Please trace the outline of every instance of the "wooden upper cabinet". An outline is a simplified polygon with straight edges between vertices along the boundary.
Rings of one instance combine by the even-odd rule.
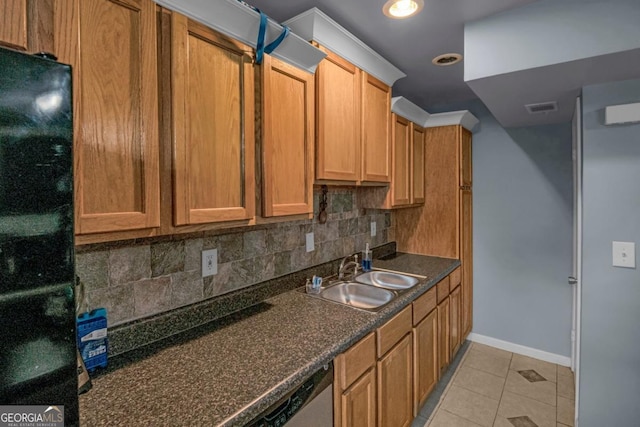
[[[314,76],[266,54],[263,62],[262,85],[262,114],[263,216],[267,217],[309,213],[313,213],[314,147]]]
[[[27,50],[27,0],[0,0],[0,45],[25,51]]]
[[[391,108],[391,88],[386,84],[365,72],[362,72],[362,152],[361,180],[365,182],[389,182],[391,178],[391,140],[390,136]]]
[[[254,167],[254,78],[252,61],[249,47],[221,36],[216,32],[177,13],[173,13],[171,29],[172,128],[174,166],[174,225],[198,224],[254,218],[255,193]]]
[[[151,0],[56,0],[54,12],[55,30],[55,51],[60,61],[73,65],[75,221],[76,233],[81,234],[143,229],[159,226],[159,161],[156,24],[155,5]]]
[[[472,134],[467,129],[460,127],[459,130],[461,132],[460,139],[460,151],[461,149],[460,158],[460,186],[468,187],[472,186],[472,165],[471,148]]]
[[[412,204],[420,204],[425,202],[425,129],[419,126],[414,124],[412,126],[412,179]]]
[[[317,105],[316,118],[316,178],[320,180],[358,181],[360,173],[359,162],[361,154],[360,111],[361,88],[360,81],[360,70],[352,64],[324,48],[319,48],[328,54],[320,63],[316,72],[316,101]]]
[[[410,122],[402,117],[392,114],[392,130],[393,140],[392,142],[393,152],[392,156],[393,160],[393,174],[391,190],[392,206],[396,206],[407,205],[411,203],[411,181],[412,175],[410,166],[411,164],[411,153],[412,149],[411,142],[411,129]]]

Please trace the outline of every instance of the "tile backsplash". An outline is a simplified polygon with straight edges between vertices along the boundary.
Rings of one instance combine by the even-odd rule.
[[[178,235],[124,242],[110,243],[78,247],[76,254],[76,271],[84,286],[89,309],[104,307],[108,310],[109,327],[157,314],[214,297],[261,282],[333,260],[361,250],[367,242],[373,247],[394,240],[391,212],[358,208],[358,190],[351,188],[329,189],[328,198],[328,218],[325,224],[317,223],[320,190],[314,191],[314,219],[286,222],[185,235]],[[218,270],[217,275],[201,278],[201,250],[218,249]],[[314,232],[315,251],[305,252],[305,233]],[[370,224],[376,222],[377,234],[374,238],[370,234]]]

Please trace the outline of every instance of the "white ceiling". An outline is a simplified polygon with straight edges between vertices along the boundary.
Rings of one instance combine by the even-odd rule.
[[[464,81],[464,63],[443,67],[434,66],[431,62],[432,58],[443,53],[464,53],[464,23],[484,18],[517,7],[532,3],[537,0],[425,0],[424,10],[417,16],[402,20],[390,19],[382,14],[383,0],[245,0],[277,21],[282,22],[313,7],[317,7],[408,75],[397,81],[393,88],[393,95],[405,97],[428,111],[430,106],[463,101],[477,97]]]

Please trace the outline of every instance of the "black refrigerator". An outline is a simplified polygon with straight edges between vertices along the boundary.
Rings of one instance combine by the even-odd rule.
[[[64,414],[64,426],[78,425],[75,304],[74,295],[73,168],[71,68],[52,60],[0,48],[0,410],[7,411],[7,405],[42,405]]]

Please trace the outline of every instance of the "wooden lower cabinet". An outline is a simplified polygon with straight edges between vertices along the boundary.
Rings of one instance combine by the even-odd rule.
[[[334,426],[373,427],[376,425],[376,368],[371,368],[350,387],[340,395],[340,411],[334,418]]]
[[[438,363],[440,375],[441,375],[450,363],[450,301],[447,296],[437,307],[438,317]]]
[[[334,404],[334,426],[339,427],[362,426],[393,427],[410,426],[413,420],[459,349],[462,341],[461,317],[462,303],[461,269],[458,268],[388,321],[335,359]]]
[[[461,321],[460,323],[461,315],[461,287],[459,284],[451,293],[449,297],[450,311],[450,323],[449,327],[450,333],[450,359],[452,359],[460,347],[461,341]]]
[[[413,380],[412,359],[413,355],[411,334],[407,334],[397,345],[378,361],[377,367],[378,373],[377,385],[378,389],[378,425],[388,427],[401,427],[410,426],[413,419],[413,411],[412,388]]]
[[[472,240],[472,189],[460,190],[461,234],[462,285],[461,294],[461,321],[462,339],[466,338],[471,331],[473,322],[472,316],[473,308],[473,271],[472,267],[473,263]]]
[[[414,355],[413,359],[414,381],[414,416],[417,416],[420,409],[435,386],[438,380],[439,369],[438,364],[438,354],[437,350],[438,346],[438,313],[435,308],[418,325],[413,328],[413,351]]]

